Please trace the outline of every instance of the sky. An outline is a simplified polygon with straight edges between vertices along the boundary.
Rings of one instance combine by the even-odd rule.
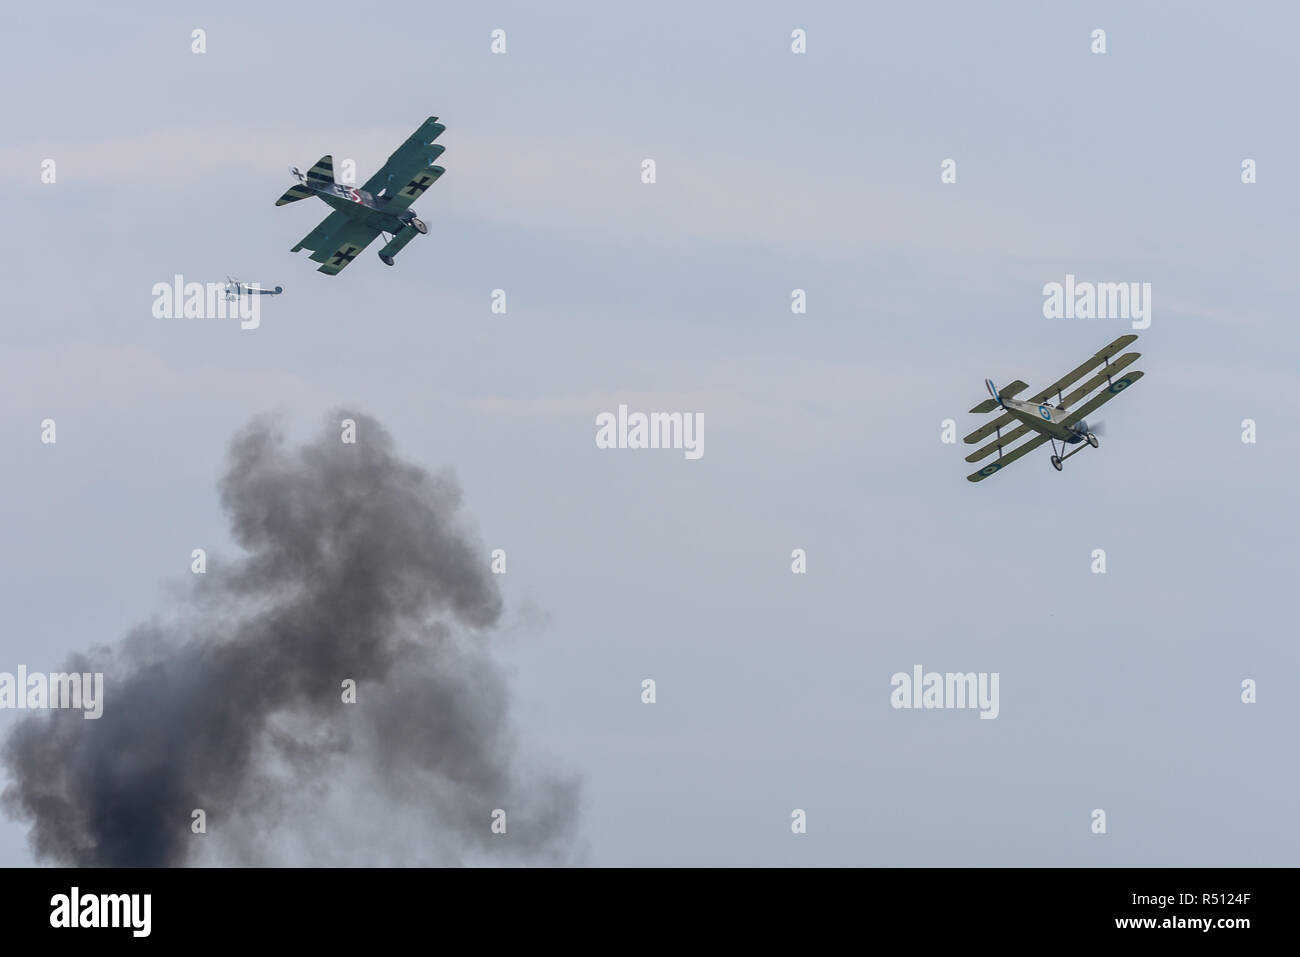
[[[1294,819],[1300,658],[1290,634],[1300,452],[1284,430],[1297,414],[1294,264],[1297,260],[1293,41],[1300,15],[1291,4],[667,3],[633,9],[577,4],[135,4],[131,13],[83,2],[7,14],[0,69],[8,95],[0,164],[7,197],[0,266],[9,321],[0,326],[1,671],[50,670],[155,618],[190,577],[191,550],[238,556],[217,488],[234,434],[267,412],[303,442],[340,408],[382,422],[406,462],[454,476],[483,558],[504,549],[503,622],[482,637],[506,677],[521,756],[581,780],[569,862],[597,866],[1295,866],[1300,850]],[[1045,319],[1043,286],[1065,279],[1151,283],[1152,321],[1135,344],[1144,380],[1104,410],[1105,436],[1055,473],[1043,448],[977,485],[943,423],[973,431],[985,377],[1041,388],[1131,328],[1128,319]],[[387,268],[370,247],[336,278],[289,249],[328,212],[316,199],[276,208],[273,201],[322,154],[354,159],[360,183],[429,115],[440,117],[446,174],[414,206],[430,227]],[[201,283],[236,276],[283,289],[248,331],[227,320],[155,318],[152,287],[178,274]],[[597,447],[595,418],[619,408],[703,415],[705,454]],[[999,714],[891,707],[892,675],[924,670],[999,674]],[[38,864],[22,820],[0,820],[0,865]],[[288,837],[268,862],[312,862]],[[359,784],[355,814],[385,821]],[[375,863],[365,842],[337,863]],[[57,421],[57,443],[40,441],[45,418]],[[0,710],[0,735],[23,716]]]

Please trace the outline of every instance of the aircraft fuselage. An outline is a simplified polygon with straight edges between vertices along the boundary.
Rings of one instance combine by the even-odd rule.
[[[1062,424],[1070,413],[1045,403],[1037,404],[1008,398],[1004,398],[1001,403],[1004,410],[1034,430],[1069,444],[1077,444],[1085,439],[1087,432],[1087,425],[1085,421],[1080,421],[1068,426]]]
[[[319,184],[308,180],[303,183],[331,207],[364,224],[392,234],[399,232],[416,215],[413,209],[404,209],[400,215],[387,212],[385,208],[389,200],[385,195],[377,197],[365,190],[339,183]]]

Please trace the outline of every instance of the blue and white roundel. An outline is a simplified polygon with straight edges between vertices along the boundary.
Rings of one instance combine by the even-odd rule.
[[[992,463],[980,469],[980,475],[987,476],[992,475],[1002,467],[1000,463]]]
[[[1113,394],[1122,391],[1129,386],[1133,381],[1126,377],[1116,381],[1110,386],[1108,391]]]
[[[1041,405],[1038,410],[1041,416],[1047,421],[1051,421],[1051,412],[1048,406],[1044,405]]]

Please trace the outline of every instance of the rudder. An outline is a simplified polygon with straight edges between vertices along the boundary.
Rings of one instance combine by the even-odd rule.
[[[316,185],[327,185],[335,183],[332,155],[326,154],[307,172],[307,180]]]

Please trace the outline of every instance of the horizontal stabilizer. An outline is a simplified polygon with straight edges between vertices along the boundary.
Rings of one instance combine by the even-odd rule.
[[[310,197],[313,192],[305,185],[300,183],[295,185],[288,190],[277,200],[275,205],[280,206]]]
[[[1017,380],[997,391],[1000,398],[1011,398],[1028,388],[1028,384],[1021,380]],[[988,413],[999,407],[999,403],[994,399],[990,398],[983,401],[969,411],[975,414]]]

